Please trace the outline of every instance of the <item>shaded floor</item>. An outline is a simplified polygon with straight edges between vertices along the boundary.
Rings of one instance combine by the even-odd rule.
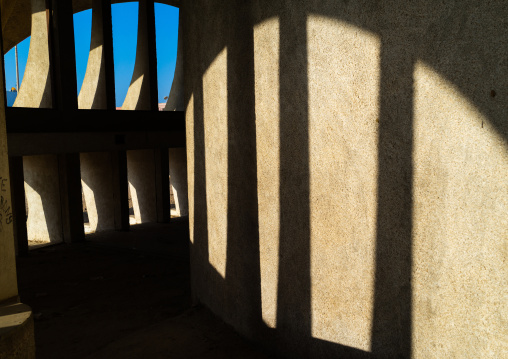
[[[69,245],[65,244],[42,248],[30,252],[28,256],[18,258],[18,281],[21,300],[32,307],[34,315],[37,358],[238,358],[268,358],[262,352],[239,336],[230,328],[203,308],[192,308],[190,300],[188,238],[188,222],[184,219],[178,219],[169,224],[153,224],[133,226],[130,232],[113,232],[88,235],[86,243]]]

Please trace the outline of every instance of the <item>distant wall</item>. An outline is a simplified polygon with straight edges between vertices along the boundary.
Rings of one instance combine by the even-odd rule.
[[[508,47],[508,3],[504,1],[399,1],[373,2],[351,1],[213,1],[197,0],[182,3],[184,47],[192,275],[193,295],[246,336],[277,348],[290,357],[407,357],[430,358],[459,357],[502,357],[508,354],[508,215]]]

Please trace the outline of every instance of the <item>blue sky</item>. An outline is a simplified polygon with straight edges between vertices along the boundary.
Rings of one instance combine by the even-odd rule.
[[[138,2],[131,2],[112,5],[113,42],[114,50],[116,101],[118,108],[124,101],[133,72],[136,53],[138,6]],[[156,32],[158,84],[158,93],[159,103],[165,102],[164,97],[168,96],[173,79],[176,60],[178,29],[178,8],[162,4],[155,3],[156,25]],[[85,75],[90,45],[92,11],[88,10],[74,15],[74,26],[80,31],[75,31],[75,41],[78,94]],[[16,85],[14,48],[5,55],[6,88],[9,90]],[[20,76],[20,82],[24,72],[28,54],[30,38],[27,38],[18,45],[18,49]]]

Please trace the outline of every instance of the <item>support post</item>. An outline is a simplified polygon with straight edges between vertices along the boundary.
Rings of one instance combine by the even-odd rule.
[[[9,166],[11,178],[11,190],[13,221],[14,240],[17,247],[17,254],[21,256],[28,254],[28,237],[26,223],[27,216],[25,202],[24,178],[23,171],[23,159],[20,155],[15,157],[9,157]]]
[[[64,154],[58,156],[59,183],[60,185],[60,196],[62,215],[63,238],[65,242],[70,243],[84,241],[84,231],[83,210],[81,186],[80,161],[79,154]]]
[[[77,96],[76,64],[75,53],[74,37],[73,14],[72,1],[48,0],[51,4],[50,11],[50,64],[52,77],[53,93],[53,108],[68,111],[76,111],[78,107]]]
[[[113,180],[114,185],[113,189],[115,208],[114,210],[115,214],[115,226],[116,230],[122,230],[124,231],[129,230],[129,218],[128,195],[127,166],[127,158],[126,151],[113,151],[111,153]]]
[[[114,199],[115,226],[116,230],[128,231],[130,227],[129,216],[128,191],[127,158],[126,151],[112,151],[111,154],[113,183]],[[112,27],[111,0],[102,0],[101,4],[102,8],[103,40],[103,53],[105,64],[106,102],[108,111],[116,111],[116,96],[115,91],[114,68],[113,46]]]
[[[169,223],[171,216],[170,210],[169,169],[168,148],[154,150],[156,190],[157,220],[160,223]],[[155,13],[153,0],[146,0],[146,18],[148,51],[150,98],[150,111],[159,111],[158,102],[157,56],[156,45]]]
[[[156,174],[155,172],[156,185],[157,221],[160,223],[169,223],[171,217],[169,179],[169,164],[168,149],[166,148],[154,150],[155,166]]]

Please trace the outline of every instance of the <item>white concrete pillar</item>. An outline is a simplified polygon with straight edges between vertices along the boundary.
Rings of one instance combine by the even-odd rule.
[[[150,222],[157,222],[156,205],[155,157],[154,150],[143,150],[141,151],[127,151],[127,158],[129,186],[131,195],[135,217],[137,223]],[[150,110],[150,101],[151,97],[150,88],[150,68],[148,39],[147,7],[144,1],[139,1],[138,24],[138,31],[137,48],[135,66],[130,86],[121,110]]]
[[[63,241],[59,190],[58,183],[58,163],[57,156],[32,156],[23,158],[23,171],[25,182],[25,191],[28,208],[27,230],[28,240],[37,243],[57,243]],[[48,37],[48,29],[45,0],[31,0],[32,18],[31,37],[29,53],[24,77],[14,107],[48,108],[52,107],[50,68]]]
[[[111,162],[111,157],[109,153],[80,153],[80,159],[81,175],[83,192],[87,208],[91,232],[111,229],[115,229],[115,209],[113,185],[112,181],[113,177]]]
[[[48,29],[45,0],[31,0],[32,19],[30,47],[22,83],[19,90],[17,97],[13,106],[18,107],[43,108],[52,108],[50,69],[48,38]]]
[[[114,216],[115,208],[113,185],[113,174],[111,164],[111,155],[107,153],[80,153],[80,166],[83,192],[89,218],[90,228],[92,232],[115,228]],[[102,5],[100,0],[92,0],[92,30],[89,56],[85,76],[78,99],[78,109],[107,109],[106,74],[106,63],[105,58]]]
[[[106,109],[107,103],[105,69],[106,65],[104,57],[104,45],[103,20],[101,0],[92,0],[92,25],[90,49],[85,76],[78,98],[78,109]]]
[[[129,187],[131,195],[136,223],[157,222],[157,209],[155,183],[155,171],[154,150],[138,150],[136,151],[127,151],[128,174],[129,180]]]

